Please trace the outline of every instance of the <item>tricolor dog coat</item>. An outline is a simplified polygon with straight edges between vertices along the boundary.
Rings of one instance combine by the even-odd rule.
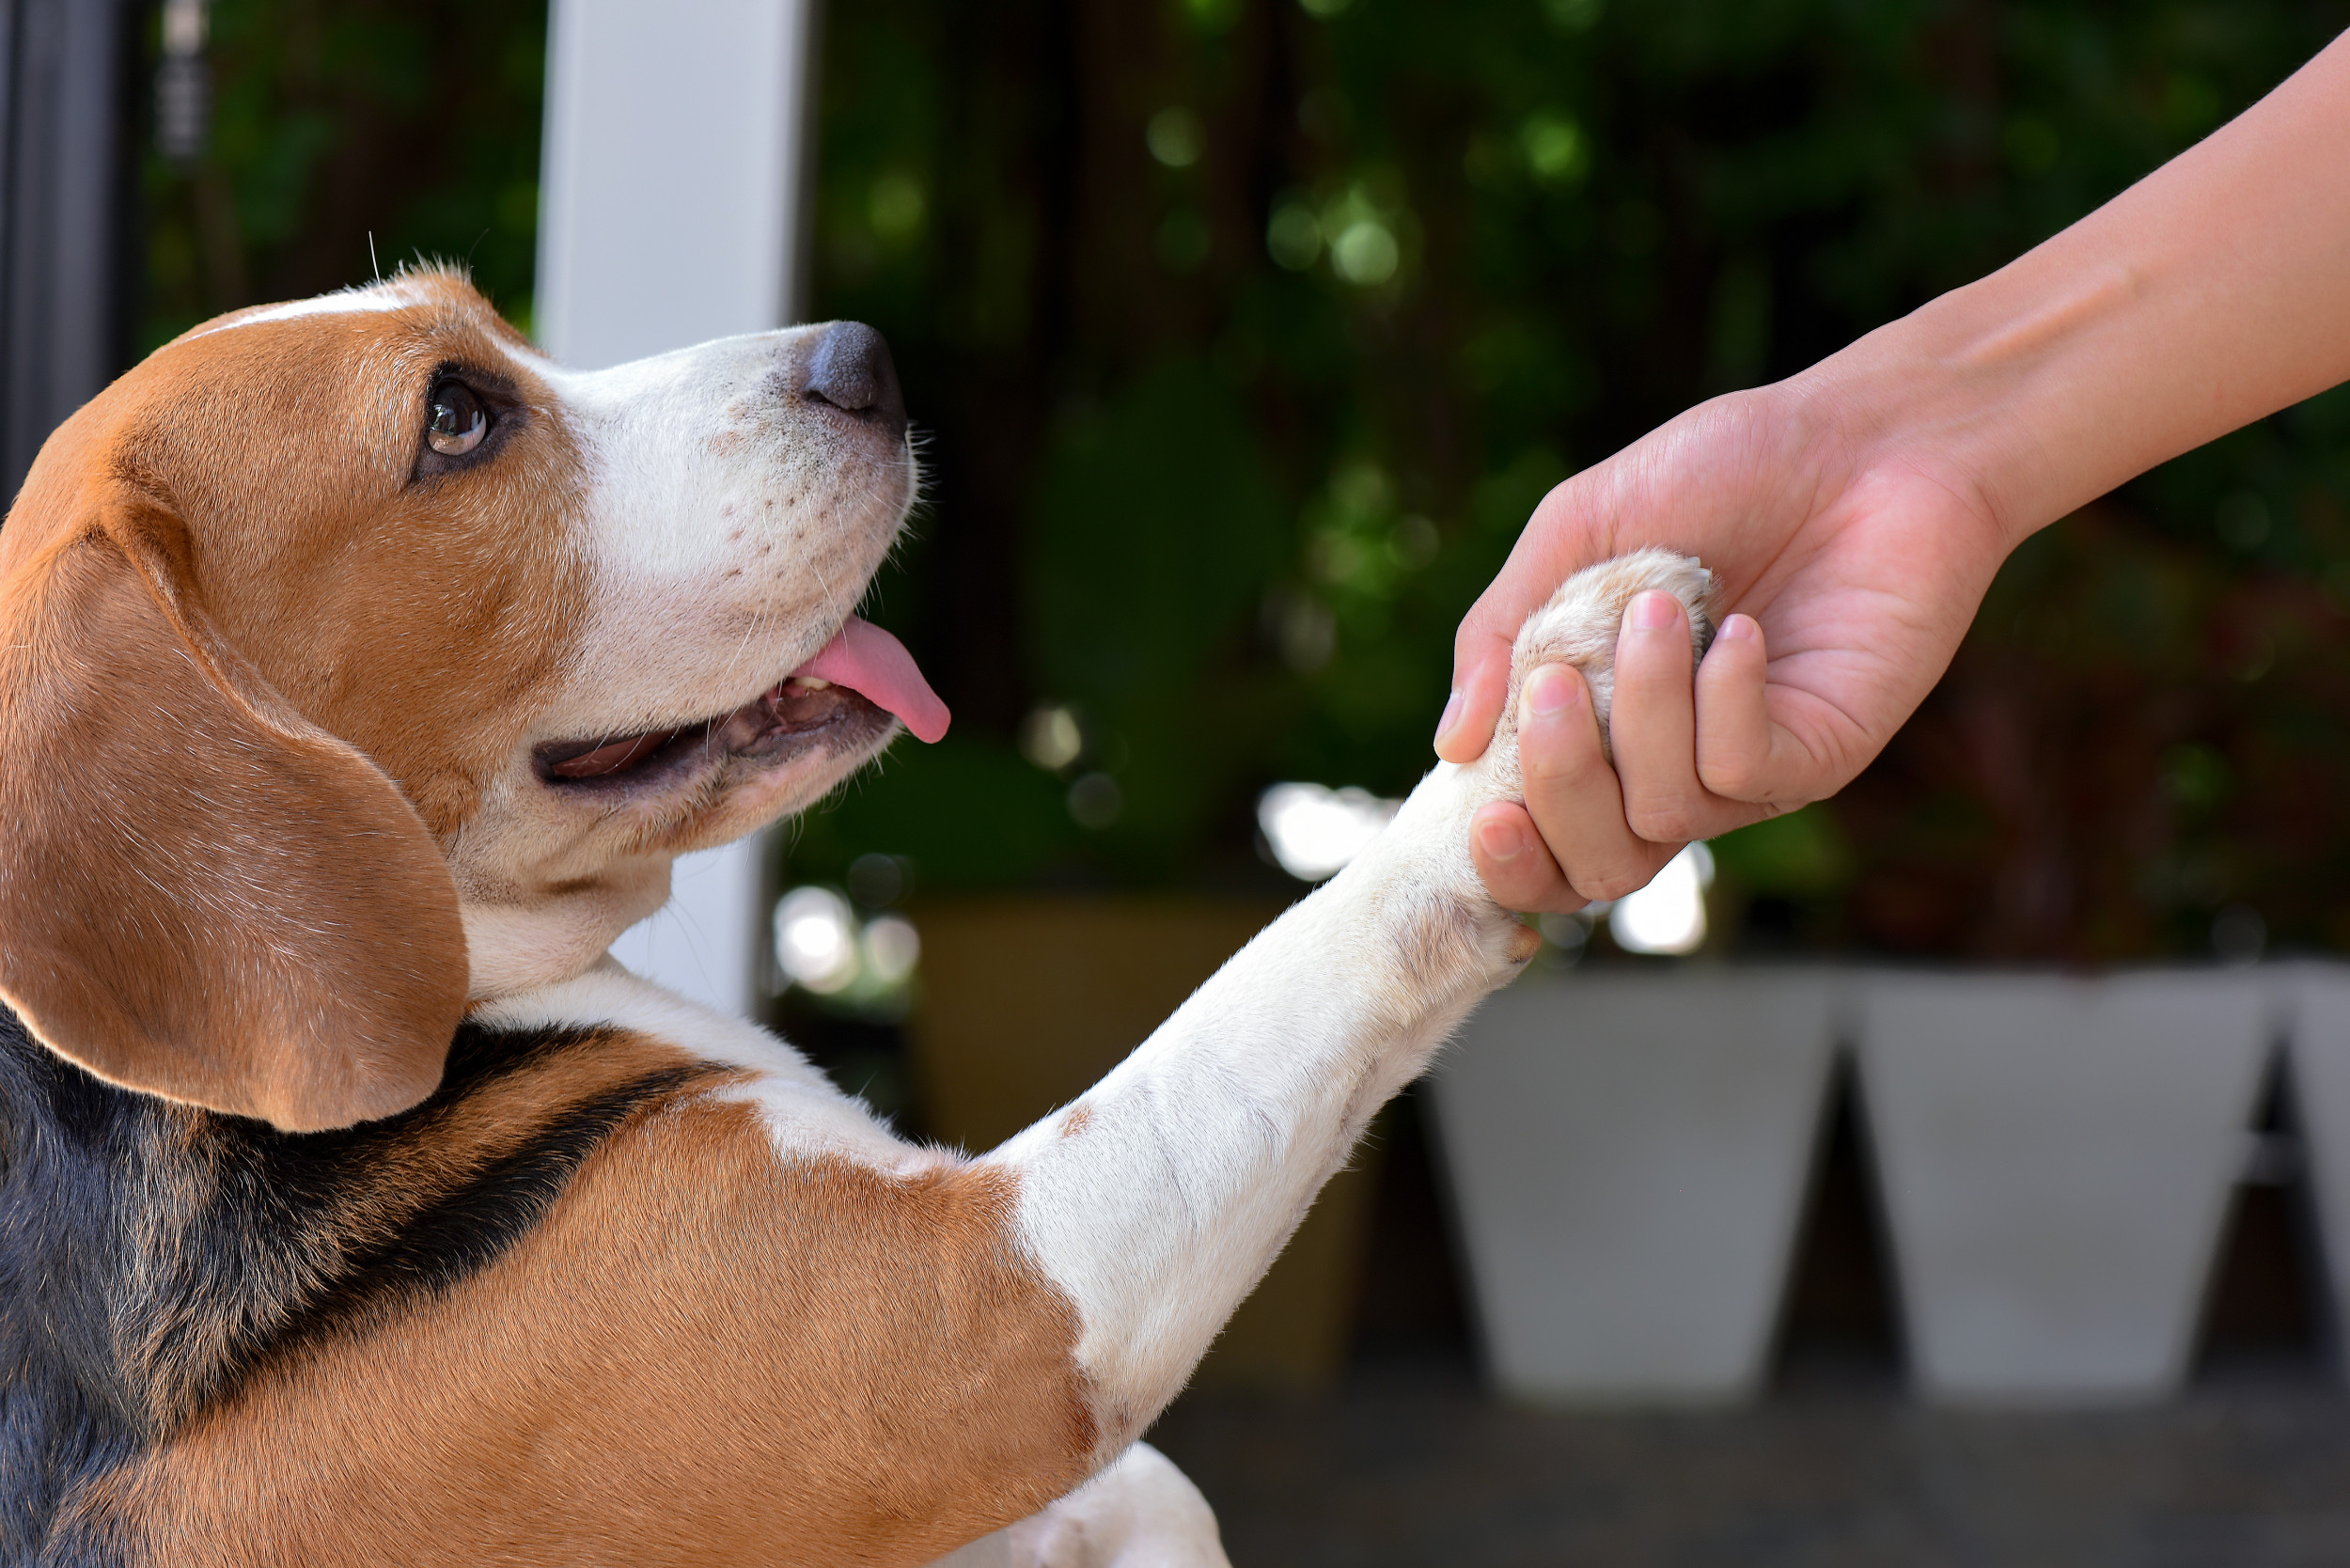
[[[604,956],[613,937],[666,901],[671,861],[807,807],[908,729],[934,738],[948,717],[901,647],[851,613],[904,522],[916,477],[888,353],[870,328],[839,323],[729,339],[588,375],[551,364],[451,274],[422,270],[365,290],[223,317],[168,344],[77,414],[43,449],[0,535],[0,1560],[47,1565],[468,1564],[1213,1564],[1224,1561],[1208,1509],[1171,1465],[1137,1443],[1378,1108],[1529,951],[1532,937],[1484,894],[1467,855],[1470,813],[1520,788],[1508,728],[1480,764],[1434,771],[1372,848],[1255,939],[1100,1085],[997,1149],[974,1155],[905,1143],[770,1034],[654,988]],[[1519,664],[1566,656],[1604,682],[1622,604],[1652,586],[1702,607],[1709,579],[1696,563],[1655,551],[1579,576],[1521,637]]]

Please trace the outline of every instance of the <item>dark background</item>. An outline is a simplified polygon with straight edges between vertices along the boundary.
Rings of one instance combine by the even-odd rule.
[[[873,321],[896,349],[932,475],[916,538],[876,589],[874,614],[908,638],[959,720],[944,746],[911,749],[799,832],[791,874],[835,880],[865,851],[905,855],[921,889],[1277,887],[1253,842],[1256,791],[1287,776],[1401,792],[1426,764],[1454,626],[1545,489],[1695,400],[1790,372],[2060,228],[2250,102],[2350,22],[2350,6],[2275,0],[2017,4],[1778,0],[1136,1],[1120,5],[876,0],[829,10],[822,43],[815,313]],[[2167,465],[2039,537],[2004,572],[1950,675],[1881,760],[1837,801],[1723,841],[1718,947],[2084,961],[2208,953],[2217,920],[2233,952],[2350,946],[2347,821],[2349,400],[2331,394]],[[212,9],[216,112],[209,154],[191,169],[149,154],[140,180],[141,343],[230,306],[345,285],[410,254],[462,258],[502,307],[528,325],[544,16],[533,6],[223,0]],[[1081,715],[1086,754],[1054,774],[1022,758],[1020,723],[1042,702]],[[1114,820],[1082,827],[1065,803],[1072,779],[1098,772],[1116,784]]]

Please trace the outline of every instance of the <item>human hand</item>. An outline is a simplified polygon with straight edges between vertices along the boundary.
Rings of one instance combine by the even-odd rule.
[[[2163,460],[2350,377],[2350,164],[2337,155],[2350,122],[2350,37],[2342,38],[2251,109],[2099,210],[1984,279],[1944,295],[1789,381],[1704,403],[1556,490],[1540,505],[1503,571],[1462,624],[1438,752],[1458,762],[1483,752],[1506,696],[1511,642],[1524,618],[1576,569],[1646,544],[1664,544],[1699,557],[1722,579],[1724,624],[1692,679],[1689,640],[1677,604],[1636,599],[1617,645],[1609,764],[1588,695],[1574,669],[1552,666],[1524,682],[1519,718],[1526,807],[1486,806],[1472,823],[1473,854],[1490,892],[1510,908],[1565,911],[1637,888],[1688,839],[1720,833],[1835,792],[1874,757],[1945,669],[1998,563],[2022,536]]]
[[[1680,604],[1666,593],[1634,600],[1618,643],[1607,747],[1581,677],[1568,666],[1548,666],[1524,682],[1518,716],[1526,806],[1487,805],[1472,823],[1472,854],[1489,890],[1507,907],[1565,912],[1640,887],[1690,839],[1716,835],[1833,793],[1871,760],[1941,675],[2013,539],[1973,480],[1913,434],[1888,439],[1844,424],[1833,396],[1803,379],[1705,403],[1555,489],[1538,508],[1503,570],[1464,621],[1456,640],[1454,692],[1436,742],[1439,754],[1460,762],[1482,754],[1505,697],[1516,628],[1574,570],[1648,543],[1699,556],[1721,582],[1724,620],[1693,679],[1690,638]]]

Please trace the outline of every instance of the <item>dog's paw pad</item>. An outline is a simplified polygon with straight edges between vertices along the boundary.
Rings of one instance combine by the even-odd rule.
[[[1521,682],[1533,669],[1548,663],[1567,662],[1581,670],[1590,693],[1605,750],[1613,693],[1613,661],[1620,627],[1634,597],[1656,588],[1673,594],[1685,607],[1694,658],[1701,658],[1714,635],[1720,583],[1698,559],[1653,546],[1592,566],[1569,578],[1547,604],[1526,620],[1513,650],[1510,700],[1504,715],[1514,716]]]

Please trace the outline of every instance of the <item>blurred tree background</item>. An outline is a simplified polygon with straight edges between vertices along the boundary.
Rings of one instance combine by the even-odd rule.
[[[535,263],[545,3],[478,7],[440,0],[212,0],[210,10],[211,128],[203,156],[184,165],[149,150],[141,175],[145,291],[135,335],[145,353],[202,320],[244,305],[302,297],[358,283],[418,256],[462,260],[502,311],[527,329]],[[160,23],[150,20],[145,41],[149,78],[161,51]]]
[[[2350,23],[2346,0],[1449,0],[866,1],[824,20],[815,310],[871,321],[890,337],[925,445],[928,498],[871,613],[906,637],[958,716],[942,746],[907,746],[795,832],[792,877],[841,880],[860,855],[903,855],[923,889],[1263,887],[1279,882],[1254,849],[1253,798],[1279,777],[1402,792],[1427,764],[1455,625],[1546,488],[1703,397],[1783,376],[2060,228],[2246,106]],[[1723,942],[1733,947],[2089,960],[2350,945],[2350,400],[2335,393],[2170,464],[2028,544],[2002,575],[1950,676],[1881,761],[1838,800],[1721,841]],[[155,162],[147,179],[150,341],[227,306],[338,286],[415,249],[467,259],[504,308],[527,322],[542,9],[306,0],[220,0],[213,9],[220,109],[212,154],[193,170]]]

